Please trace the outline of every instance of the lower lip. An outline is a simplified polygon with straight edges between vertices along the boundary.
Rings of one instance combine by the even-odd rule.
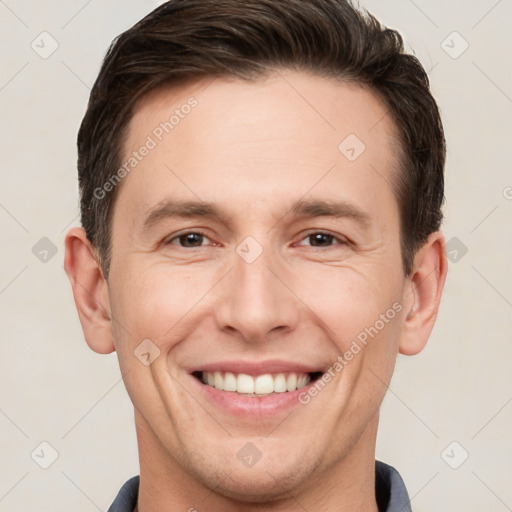
[[[201,382],[196,377],[191,376],[198,386],[208,401],[230,414],[242,418],[254,418],[271,417],[290,410],[295,406],[303,406],[299,400],[299,396],[303,393],[308,391],[309,387],[314,385],[315,382],[311,382],[302,388],[291,392],[274,393],[261,397],[254,397],[246,396],[233,392],[222,391]]]

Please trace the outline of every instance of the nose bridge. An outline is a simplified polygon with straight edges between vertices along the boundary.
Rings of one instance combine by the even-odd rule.
[[[273,253],[271,248],[264,248],[253,239],[249,237],[237,247],[233,260],[233,266],[225,286],[222,305],[218,310],[217,318],[220,328],[227,329],[236,329],[246,341],[261,341],[273,330],[288,330],[295,327],[298,317],[298,311],[294,296],[279,277],[279,258]]]

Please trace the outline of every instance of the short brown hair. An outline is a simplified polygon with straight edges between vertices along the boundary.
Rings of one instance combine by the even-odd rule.
[[[418,59],[404,52],[403,43],[400,33],[382,26],[372,15],[357,9],[347,0],[172,0],[160,6],[114,40],[108,50],[91,93],[87,109],[78,134],[78,167],[82,224],[89,240],[98,251],[103,272],[107,278],[111,257],[111,223],[114,201],[120,185],[99,198],[95,192],[114,175],[122,160],[122,147],[134,106],[141,97],[157,87],[195,78],[231,76],[254,80],[280,67],[309,71],[322,76],[358,82],[366,86],[383,100],[399,134],[401,168],[394,180],[395,194],[399,205],[402,260],[405,274],[410,275],[414,254],[431,233],[438,230],[443,219],[445,145],[444,134],[438,108],[430,92],[428,76]]]

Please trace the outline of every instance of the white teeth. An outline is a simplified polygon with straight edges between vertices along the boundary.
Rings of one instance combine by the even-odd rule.
[[[274,379],[274,392],[279,392],[277,393],[286,392],[287,390],[286,382],[286,377],[284,374],[280,373],[280,374],[276,375]]]
[[[256,377],[254,381],[254,393],[259,394],[266,394],[274,392],[274,381],[273,377],[269,374],[264,374],[266,375],[261,375]]]
[[[237,380],[236,376],[232,373],[230,372],[226,372],[224,376],[223,390],[228,391],[236,391],[237,389]]]
[[[297,387],[298,382],[297,381],[297,375],[293,373],[289,375],[287,379],[287,390],[289,391],[293,391],[298,388]]]
[[[302,376],[298,378],[297,384],[297,388],[299,388],[299,389],[305,386],[306,384],[306,382],[307,376]]]
[[[239,374],[237,378],[237,392],[242,393],[254,393],[254,380],[251,376],[244,374]],[[222,390],[225,388],[216,385],[215,388]]]
[[[216,371],[214,372],[203,372],[201,376],[202,382],[211,386],[219,390],[234,392],[255,396],[276,393],[291,392],[306,386],[311,380],[309,375],[304,373],[295,373],[263,374],[255,377],[245,374],[235,374],[231,372],[224,372]]]

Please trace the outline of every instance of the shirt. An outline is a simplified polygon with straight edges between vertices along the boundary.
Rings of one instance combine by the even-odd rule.
[[[376,461],[375,470],[375,488],[377,505],[380,512],[412,512],[408,495],[404,482],[397,470],[391,466],[380,461]],[[139,481],[139,476],[134,476],[127,481],[122,487],[108,511],[109,512],[134,512],[138,497]]]

